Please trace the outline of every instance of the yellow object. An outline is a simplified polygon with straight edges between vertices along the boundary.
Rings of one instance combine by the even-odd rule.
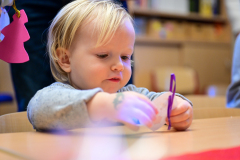
[[[12,6],[14,9],[18,18],[20,18],[20,12],[16,7],[15,0],[14,1],[13,6]]]
[[[208,17],[212,17],[213,16],[212,5],[211,0],[200,0],[200,14],[203,16]]]
[[[148,36],[153,37],[159,38],[159,34],[162,27],[162,24],[159,20],[155,19],[151,19],[153,20],[149,20],[148,24],[147,31]]]

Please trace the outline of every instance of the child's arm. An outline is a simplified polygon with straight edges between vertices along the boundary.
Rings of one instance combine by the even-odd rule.
[[[57,82],[37,92],[35,96],[30,100],[27,111],[29,120],[32,124],[35,129],[40,130],[66,130],[73,129],[81,127],[86,127],[88,126],[106,119],[115,122],[121,122],[125,124],[130,128],[137,131],[138,127],[134,123],[132,117],[140,120],[142,124],[144,124],[150,127],[157,114],[157,110],[154,106],[152,102],[146,97],[142,95],[135,92],[130,92],[110,94],[102,92],[101,88],[97,88],[88,90],[79,90],[75,89],[69,85]]]
[[[92,123],[88,113],[86,102],[87,102],[97,93],[102,91],[102,89],[98,88],[87,90],[78,90],[69,85],[57,82],[49,86],[42,89],[38,91],[30,101],[27,108],[28,118],[31,123],[36,130],[66,130],[84,127],[91,125]]]
[[[153,122],[156,118],[156,116],[158,112],[153,103],[145,96],[138,93],[129,91],[130,92],[126,92],[110,94],[105,92],[100,92],[95,95],[87,104],[90,118],[94,121],[98,122],[99,121],[106,119],[111,121],[120,122],[124,124],[128,127],[133,130],[137,130],[138,128],[134,122],[133,119],[137,119],[141,122],[140,123],[145,125],[149,127],[149,128],[152,126]]]

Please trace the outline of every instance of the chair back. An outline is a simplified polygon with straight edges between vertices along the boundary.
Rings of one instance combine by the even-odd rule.
[[[0,133],[7,133],[20,132],[24,132],[35,131],[32,126],[27,117],[27,113],[26,111],[24,112],[19,112],[7,114],[0,116]]]
[[[220,96],[210,97],[207,95],[185,95],[186,99],[187,97],[193,104],[195,109],[196,108],[213,108],[217,107],[218,108],[226,108],[226,97],[224,96]]]
[[[212,118],[225,117],[240,116],[240,109],[234,108],[226,108],[226,98],[227,97],[223,96],[210,97],[206,95],[186,95],[185,97],[189,99],[193,104],[193,118],[196,119]]]
[[[152,89],[157,92],[168,91],[169,89],[170,81],[170,77],[171,73],[174,73],[176,77],[176,93],[185,94],[195,94],[198,92],[199,84],[198,78],[197,74],[195,70],[189,67],[181,67],[178,66],[174,67],[159,67],[153,70],[151,75],[151,79]]]

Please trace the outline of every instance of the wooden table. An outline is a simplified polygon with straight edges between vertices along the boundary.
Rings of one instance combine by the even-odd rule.
[[[141,127],[139,132],[134,132],[123,126],[96,128],[85,128],[68,131],[64,133],[50,133],[28,132],[11,133],[5,134],[0,134],[0,159],[21,159],[58,160],[95,159],[99,160],[102,159],[106,160],[119,159],[159,159],[165,157],[205,151],[215,149],[228,148],[238,146],[240,146],[240,117],[229,117],[223,118],[202,119],[194,120],[192,125],[187,131],[179,132],[172,130],[168,131],[166,126],[164,126],[156,132],[152,132],[148,129],[144,127]]]

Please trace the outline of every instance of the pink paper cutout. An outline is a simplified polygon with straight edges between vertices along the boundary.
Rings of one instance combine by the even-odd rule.
[[[9,63],[23,63],[29,60],[29,57],[24,47],[23,41],[24,42],[25,42],[30,39],[30,37],[26,28],[24,24],[28,22],[28,19],[26,14],[24,10],[20,10],[20,18],[17,17],[15,13],[13,16],[13,22],[4,28],[3,27],[2,33],[5,37],[4,38],[0,43],[0,59],[1,59]]]

